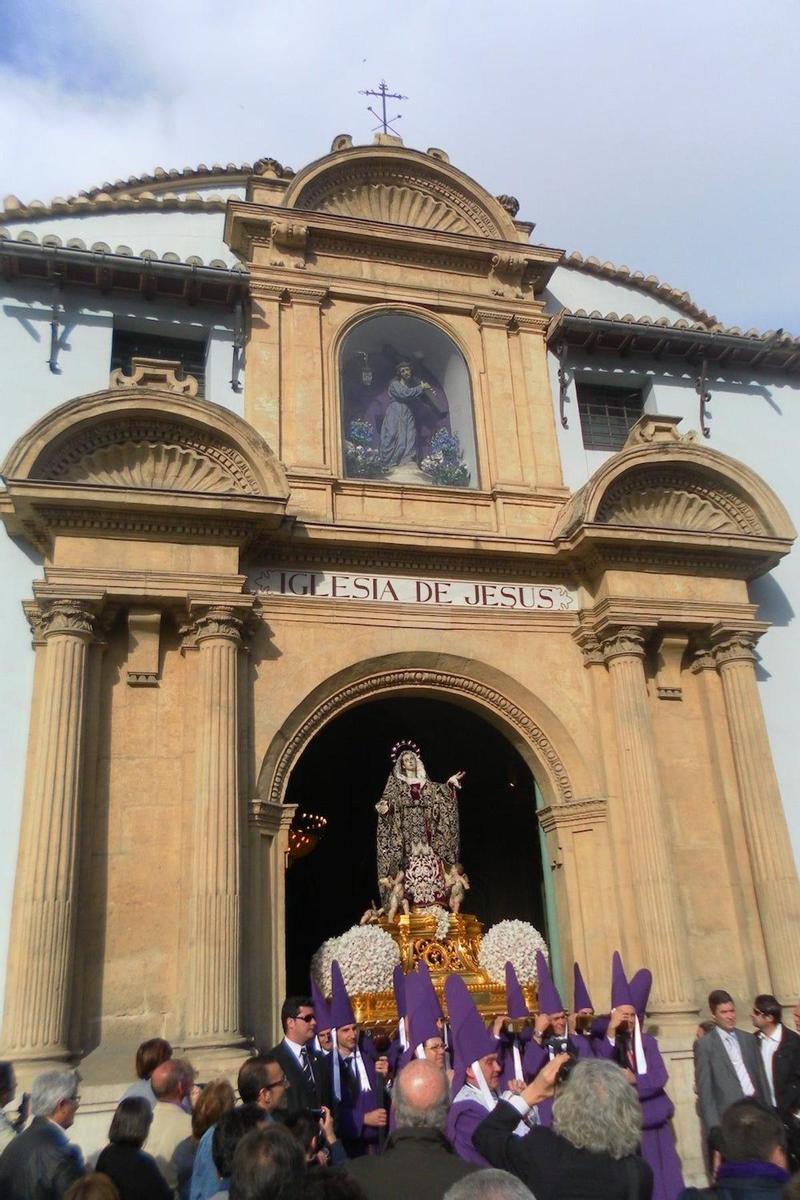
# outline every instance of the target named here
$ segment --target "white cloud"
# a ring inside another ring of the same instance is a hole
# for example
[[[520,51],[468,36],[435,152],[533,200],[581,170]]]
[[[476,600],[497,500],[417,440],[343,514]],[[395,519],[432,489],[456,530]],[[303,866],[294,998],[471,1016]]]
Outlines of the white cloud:
[[[794,57],[800,31],[800,7],[791,0],[771,0],[759,6],[743,0],[673,0],[667,5],[591,0],[510,0],[494,6],[415,0],[397,6],[356,0],[294,3],[193,0],[75,0],[47,5],[48,19],[32,53],[0,66],[0,96],[6,131],[0,191],[44,199],[154,168],[248,160],[267,153],[296,167],[327,151],[334,133],[347,132],[366,142],[372,122],[359,91],[385,76],[393,88],[409,94],[399,126],[409,146],[442,145],[455,163],[493,191],[515,193],[542,240],[659,274],[729,322],[800,329],[796,280],[800,257],[795,209],[800,175],[797,159],[798,87]],[[91,88],[108,77],[116,81],[112,95]]]

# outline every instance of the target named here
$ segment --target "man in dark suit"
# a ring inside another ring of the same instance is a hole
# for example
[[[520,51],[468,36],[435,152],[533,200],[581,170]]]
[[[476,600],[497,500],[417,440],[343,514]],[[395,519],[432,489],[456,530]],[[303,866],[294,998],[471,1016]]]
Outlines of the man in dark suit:
[[[312,1048],[316,1032],[316,1020],[310,996],[291,996],[286,999],[282,1007],[281,1019],[284,1036],[283,1040],[269,1052],[282,1066],[289,1085],[286,1109],[288,1114],[311,1108],[331,1107],[330,1077],[324,1056]]]
[[[795,1168],[800,1160],[800,1064],[800,1036],[782,1024],[782,1009],[777,999],[769,994],[761,994],[755,997],[752,1012],[752,1018],[761,1054],[771,1103],[777,1110],[786,1128],[790,1152]]]
[[[425,1059],[414,1059],[397,1076],[392,1097],[395,1125],[382,1154],[361,1156],[347,1162],[346,1169],[360,1184],[369,1200],[406,1200],[411,1195],[417,1200],[439,1200],[450,1186],[478,1169],[457,1156],[443,1132],[450,1101],[448,1079],[443,1069]]]
[[[731,1104],[744,1098],[754,1098],[769,1105],[768,1089],[758,1045],[753,1034],[736,1029],[736,1009],[732,997],[724,990],[715,990],[710,993],[708,1003],[716,1028],[695,1041],[694,1047],[695,1077],[699,1114],[707,1132],[719,1126],[722,1115]]]
[[[33,1082],[31,1096],[32,1124],[8,1145],[0,1157],[0,1195],[5,1200],[46,1200],[62,1196],[69,1186],[85,1174],[79,1149],[68,1141],[65,1131],[72,1126],[79,1102],[77,1074],[73,1071],[54,1070],[41,1074]]]

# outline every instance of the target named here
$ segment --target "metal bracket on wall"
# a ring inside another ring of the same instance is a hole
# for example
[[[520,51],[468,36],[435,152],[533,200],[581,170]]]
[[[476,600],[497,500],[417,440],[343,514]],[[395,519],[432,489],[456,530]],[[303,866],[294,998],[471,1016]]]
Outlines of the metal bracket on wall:
[[[562,341],[556,347],[559,364],[558,372],[559,392],[559,412],[561,424],[564,429],[568,428],[568,420],[564,406],[569,402],[568,389],[569,384],[568,367],[568,345]]]
[[[241,300],[237,300],[234,311],[234,329],[232,349],[232,371],[230,383],[233,391],[237,393],[241,392],[242,388],[240,377],[244,362],[244,314]]]
[[[699,375],[695,381],[694,387],[699,397],[699,423],[703,437],[710,438],[711,430],[707,420],[711,415],[708,408],[711,398],[711,393],[708,389],[707,382],[707,361],[703,359]]]
[[[61,277],[58,273],[54,273],[52,277],[54,292],[50,329],[50,350],[47,362],[50,371],[55,374],[59,373],[58,361],[59,343],[60,334],[59,329],[59,319],[62,308],[60,299]]]

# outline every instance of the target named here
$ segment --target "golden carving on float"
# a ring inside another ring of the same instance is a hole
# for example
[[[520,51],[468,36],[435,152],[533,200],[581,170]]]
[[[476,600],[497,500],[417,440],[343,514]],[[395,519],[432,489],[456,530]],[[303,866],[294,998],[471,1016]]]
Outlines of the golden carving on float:
[[[506,1012],[505,985],[493,982],[478,961],[483,926],[477,918],[468,914],[451,915],[445,937],[437,937],[437,920],[432,914],[413,910],[409,914],[400,916],[392,923],[384,915],[376,923],[394,939],[399,948],[403,973],[408,973],[421,961],[428,967],[437,996],[444,1010],[443,990],[446,976],[453,973],[461,975],[480,1014],[488,1019]],[[351,997],[354,1014],[358,1023],[374,1030],[395,1028],[397,1020],[393,991],[379,993],[362,993]],[[530,1011],[536,1011],[537,1006],[535,985],[523,985],[522,991]]]

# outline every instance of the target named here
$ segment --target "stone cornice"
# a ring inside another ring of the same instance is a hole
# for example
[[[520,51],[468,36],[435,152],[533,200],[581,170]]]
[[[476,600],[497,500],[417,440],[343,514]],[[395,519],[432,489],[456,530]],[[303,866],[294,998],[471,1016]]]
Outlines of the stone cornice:
[[[603,797],[577,799],[561,804],[546,807],[538,811],[538,817],[542,830],[546,833],[566,827],[585,825],[591,827],[607,820],[607,800]]]

